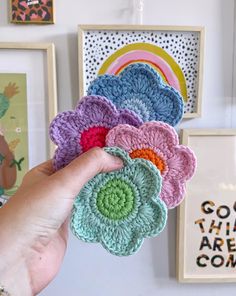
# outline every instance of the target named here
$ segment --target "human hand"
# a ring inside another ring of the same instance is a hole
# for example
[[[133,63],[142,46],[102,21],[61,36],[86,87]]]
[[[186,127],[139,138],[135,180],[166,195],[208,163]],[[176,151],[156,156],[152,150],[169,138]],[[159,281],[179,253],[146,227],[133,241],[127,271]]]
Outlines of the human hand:
[[[23,295],[25,296],[38,294],[41,290],[47,286],[57,273],[61,265],[65,253],[68,236],[68,217],[72,208],[73,202],[75,197],[87,181],[100,172],[108,172],[122,168],[123,164],[119,158],[110,155],[99,148],[93,148],[73,161],[66,167],[57,172],[53,173],[52,160],[48,161],[38,166],[27,173],[18,191],[0,211],[0,240],[1,244],[0,253],[0,281],[13,296]]]

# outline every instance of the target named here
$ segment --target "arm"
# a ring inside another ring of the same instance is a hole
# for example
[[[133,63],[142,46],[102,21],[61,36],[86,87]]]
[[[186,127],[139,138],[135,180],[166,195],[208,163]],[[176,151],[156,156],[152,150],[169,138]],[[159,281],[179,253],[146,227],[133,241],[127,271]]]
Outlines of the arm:
[[[68,217],[72,208],[73,202],[75,197],[86,182],[98,173],[120,169],[123,165],[121,160],[108,154],[99,148],[94,148],[79,157],[73,161],[66,167],[53,174],[52,163],[53,162],[49,161],[35,168],[26,174],[22,184],[18,191],[0,211],[0,283],[14,296],[22,295],[26,296],[31,295],[35,295],[41,291],[54,278],[60,267],[65,253],[68,235]]]

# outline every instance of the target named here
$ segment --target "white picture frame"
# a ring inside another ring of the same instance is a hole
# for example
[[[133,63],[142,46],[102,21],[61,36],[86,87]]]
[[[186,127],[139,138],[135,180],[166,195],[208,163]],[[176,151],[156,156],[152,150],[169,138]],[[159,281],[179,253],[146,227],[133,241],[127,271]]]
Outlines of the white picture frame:
[[[28,129],[28,169],[29,169],[50,158],[52,158],[55,150],[55,145],[50,141],[48,132],[49,124],[56,115],[58,111],[57,102],[57,90],[56,67],[55,46],[51,43],[30,43],[8,42],[0,42],[0,73],[25,74],[27,83],[26,82]]]
[[[201,117],[202,107],[202,88],[203,74],[204,52],[204,27],[190,26],[161,26],[127,25],[79,25],[78,30],[78,50],[79,72],[79,91],[80,97],[86,95],[88,84],[98,76],[106,73],[115,74],[106,67],[112,61],[113,65],[116,61],[113,57],[119,53],[119,61],[123,65],[121,61],[126,47],[128,53],[133,52],[133,49],[128,49],[129,46],[135,43],[139,47],[145,43],[153,47],[142,51],[151,52],[158,57],[157,48],[164,52],[161,58],[166,59],[167,66],[180,73],[174,78],[180,81],[179,84],[183,86],[183,82],[178,75],[185,79],[185,91],[182,92],[185,101],[184,118],[192,118]],[[173,65],[168,61],[172,60]]]
[[[176,252],[177,264],[177,278],[179,282],[188,283],[223,282],[236,282],[236,275],[235,271],[236,263],[236,242],[235,238],[236,230],[236,200],[235,196],[236,184],[236,170],[235,166],[236,150],[236,129],[184,129],[182,132],[182,144],[189,146],[195,152],[197,159],[197,169],[193,178],[187,183],[185,201],[178,207],[177,220],[177,248]]]
[[[32,60],[32,57],[30,57],[30,53],[35,52],[40,52],[46,56],[43,62],[45,64],[44,70],[46,71],[40,74],[44,77],[46,89],[45,90],[45,106],[47,110],[44,110],[47,114],[46,118],[49,124],[56,115],[58,111],[57,96],[57,86],[56,65],[55,46],[51,43],[29,43],[7,42],[0,42],[0,56],[2,50],[7,50],[9,53],[14,51],[14,55],[17,56],[18,52],[26,52],[29,57],[29,64]],[[55,148],[54,144],[50,141],[48,144],[48,157],[52,156],[54,152]],[[28,66],[33,72],[37,72],[37,69],[33,69],[34,65],[33,64]],[[6,72],[7,71],[14,72],[14,70],[6,69],[8,70],[1,70],[4,67],[0,67],[0,70]],[[7,63],[11,62],[8,59]]]

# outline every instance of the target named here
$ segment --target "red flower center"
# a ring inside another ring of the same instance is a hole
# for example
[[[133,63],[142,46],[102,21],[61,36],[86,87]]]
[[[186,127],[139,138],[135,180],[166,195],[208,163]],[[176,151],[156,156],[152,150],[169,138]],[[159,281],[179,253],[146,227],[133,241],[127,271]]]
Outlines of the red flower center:
[[[87,130],[83,131],[81,135],[80,144],[82,148],[83,152],[85,152],[94,147],[101,147],[101,148],[105,146],[105,139],[109,129],[104,127],[92,127]]]

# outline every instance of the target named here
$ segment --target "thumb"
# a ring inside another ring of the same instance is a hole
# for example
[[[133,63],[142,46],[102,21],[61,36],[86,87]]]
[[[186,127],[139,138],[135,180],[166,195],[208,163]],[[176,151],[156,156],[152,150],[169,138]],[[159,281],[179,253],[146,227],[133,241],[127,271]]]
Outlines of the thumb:
[[[72,161],[69,165],[44,179],[40,182],[38,182],[28,189],[25,193],[21,191],[18,199],[15,199],[18,203],[24,199],[25,208],[22,212],[28,211],[23,215],[33,220],[36,216],[42,220],[47,221],[48,226],[53,224],[53,228],[58,229],[69,215],[75,198],[85,184],[87,182],[97,174],[101,172],[107,172],[120,169],[122,168],[123,164],[122,160],[109,154],[100,148],[93,148]]]
[[[103,172],[108,172],[120,169],[123,167],[123,162],[120,158],[111,155],[100,148],[96,147],[91,149],[83,154],[79,157],[74,160],[68,165],[64,168],[54,174],[50,178],[50,182],[54,182],[54,186],[64,187],[67,197],[71,196],[73,199],[79,192],[85,184],[87,182],[97,174]]]
[[[9,202],[3,208],[1,214],[2,225],[12,225],[12,238],[17,237],[17,238],[24,237],[26,242],[32,243],[36,237],[40,236],[45,239],[46,244],[50,236],[58,230],[70,214],[75,196],[79,193],[85,183],[97,174],[101,172],[108,172],[114,170],[121,169],[123,165],[122,161],[118,158],[111,155],[99,148],[94,148],[74,160],[66,167],[55,173],[24,189],[20,190],[15,194],[15,198],[11,198]],[[18,233],[24,233],[21,235]]]

